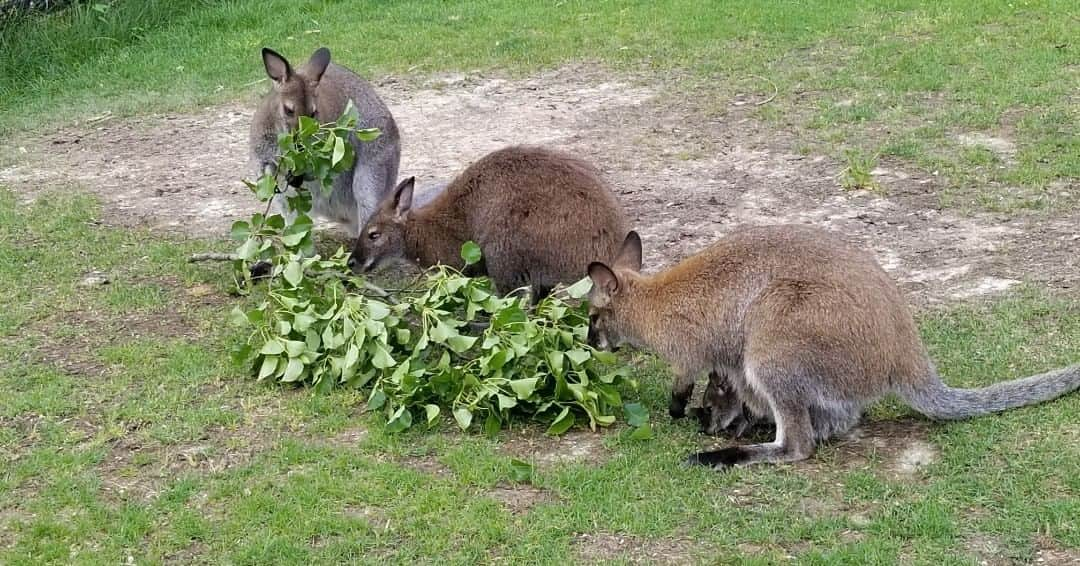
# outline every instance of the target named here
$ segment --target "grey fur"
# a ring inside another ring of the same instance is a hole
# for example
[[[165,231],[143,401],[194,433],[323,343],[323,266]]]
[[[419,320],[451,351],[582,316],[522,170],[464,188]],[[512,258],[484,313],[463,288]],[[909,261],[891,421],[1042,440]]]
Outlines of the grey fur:
[[[324,48],[317,51],[303,67],[293,69],[283,57],[269,50],[264,50],[264,60],[274,88],[264,98],[256,111],[250,130],[249,141],[251,168],[255,176],[274,171],[278,160],[277,137],[295,127],[295,117],[288,117],[283,110],[283,103],[287,101],[295,105],[297,114],[312,115],[321,122],[330,122],[340,117],[350,99],[360,115],[358,128],[378,128],[382,133],[375,141],[362,143],[354,135],[349,138],[357,156],[353,168],[336,177],[330,197],[324,196],[318,182],[305,182],[313,196],[313,213],[344,225],[352,237],[358,235],[360,229],[372,215],[381,199],[392,190],[396,182],[400,158],[400,141],[398,129],[390,112],[371,85],[351,71],[329,61],[329,51]],[[285,213],[285,198],[292,190],[275,198],[274,207],[277,212]],[[279,73],[283,62],[286,70],[283,80],[273,80]]]
[[[629,344],[654,350],[671,363],[677,376],[672,395],[672,415],[681,414],[696,374],[711,372],[702,418],[707,433],[741,426],[739,408],[752,419],[769,416],[776,424],[776,439],[770,443],[732,447],[693,455],[689,462],[717,467],[764,462],[784,462],[809,458],[818,442],[846,432],[858,423],[864,407],[888,394],[898,394],[919,411],[934,419],[960,419],[1047,401],[1080,388],[1080,365],[977,389],[956,389],[944,385],[933,367],[901,291],[870,254],[851,247],[829,232],[808,226],[757,226],[738,230],[698,254],[653,277],[639,274],[640,240],[629,236],[613,266],[595,263],[588,268],[594,284],[590,296],[590,340],[598,346]]]

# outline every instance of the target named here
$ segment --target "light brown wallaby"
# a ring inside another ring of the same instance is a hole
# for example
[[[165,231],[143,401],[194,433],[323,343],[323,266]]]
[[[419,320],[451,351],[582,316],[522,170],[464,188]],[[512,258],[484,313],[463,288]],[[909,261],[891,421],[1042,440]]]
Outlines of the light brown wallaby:
[[[483,260],[473,273],[489,275],[497,289],[503,292],[530,285],[534,299],[544,297],[557,283],[570,283],[584,276],[588,263],[613,259],[628,230],[626,217],[611,189],[590,164],[566,153],[538,147],[514,146],[492,152],[468,167],[429,203],[418,209],[412,207],[414,179],[406,179],[385,200],[357,239],[349,264],[356,270],[368,271],[393,258],[406,258],[424,267],[439,264],[462,267],[461,246],[470,239],[480,246]]]
[[[691,455],[689,463],[718,467],[764,462],[796,461],[811,457],[817,441],[845,432],[857,423],[865,406],[889,393],[896,393],[918,411],[935,419],[960,419],[1050,400],[1080,387],[1080,365],[977,389],[955,389],[942,383],[919,336],[916,325],[899,288],[869,253],[854,248],[822,229],[795,225],[754,227],[739,230],[667,270],[652,276],[640,274],[641,242],[636,233],[630,233],[613,265],[590,264],[590,341],[599,348],[625,343],[657,352],[672,365],[676,378],[673,400],[692,386],[694,376],[708,370],[722,378],[718,386],[725,387],[755,415],[771,417],[777,426],[774,442],[733,447]]]

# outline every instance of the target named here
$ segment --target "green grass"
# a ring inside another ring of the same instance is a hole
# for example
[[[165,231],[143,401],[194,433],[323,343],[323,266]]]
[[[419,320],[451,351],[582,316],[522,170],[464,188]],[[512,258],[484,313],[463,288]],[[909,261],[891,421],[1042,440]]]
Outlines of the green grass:
[[[190,561],[237,564],[443,561],[463,564],[500,558],[515,563],[566,563],[576,558],[578,534],[616,534],[651,548],[674,536],[689,561],[776,563],[790,555],[807,564],[975,563],[972,541],[993,540],[1003,557],[1030,561],[1039,545],[1080,550],[1080,480],[1075,418],[1080,397],[966,422],[928,426],[922,436],[940,452],[936,462],[909,479],[891,472],[897,454],[864,446],[854,459],[842,442],[823,447],[810,464],[742,469],[726,474],[680,467],[681,458],[704,442],[689,422],[672,423],[664,414],[669,376],[662,365],[640,355],[630,358],[643,385],[637,396],[653,411],[656,439],[632,442],[623,428],[608,431],[588,459],[545,465],[534,449],[516,452],[537,465],[533,483],[546,494],[539,504],[514,512],[488,495],[496,485],[512,485],[507,447],[523,439],[546,445],[538,431],[516,431],[494,439],[460,434],[449,423],[436,432],[391,435],[359,412],[362,396],[343,390],[324,395],[257,384],[226,360],[239,335],[223,323],[231,302],[226,266],[191,266],[183,258],[211,242],[162,240],[138,231],[107,228],[92,222],[99,210],[89,198],[57,193],[22,207],[8,191],[0,194],[0,288],[7,289],[0,348],[0,563],[15,564]],[[923,317],[923,333],[949,382],[975,386],[1080,360],[1080,302],[1026,290],[990,305],[961,307]],[[872,411],[871,421],[902,423],[885,442],[903,447],[908,411],[888,402]],[[91,268],[111,275],[108,286],[84,288],[75,283]]]
[[[686,561],[772,564],[792,557],[806,564],[973,564],[986,557],[1027,563],[1044,546],[1080,553],[1080,448],[1076,441],[1080,394],[1048,404],[966,422],[930,425],[892,401],[875,406],[868,417],[886,445],[831,443],[806,464],[715,472],[680,467],[684,455],[707,443],[690,424],[665,417],[669,374],[647,355],[628,357],[643,384],[637,398],[653,412],[655,440],[635,443],[621,427],[607,432],[584,460],[544,464],[542,452],[570,453],[529,428],[491,439],[458,433],[450,423],[435,432],[390,435],[360,411],[362,396],[352,391],[313,392],[256,384],[228,361],[229,348],[242,337],[224,323],[233,298],[226,266],[187,264],[186,255],[223,244],[100,226],[98,204],[68,187],[56,187],[29,206],[0,189],[0,453],[0,564],[161,562],[251,563],[569,563],[582,552],[579,535],[618,535],[645,549],[686,549]],[[855,184],[871,182],[873,166],[918,168],[950,179],[943,204],[989,210],[1073,210],[1079,201],[1059,193],[1080,175],[1079,109],[1071,101],[1078,83],[1077,22],[1071,2],[881,1],[866,2],[468,2],[124,0],[70,10],[0,31],[0,131],[11,138],[93,116],[187,109],[262,92],[258,47],[272,45],[297,61],[320,44],[332,47],[335,59],[367,75],[480,69],[519,74],[574,61],[598,61],[616,72],[667,85],[670,100],[690,97],[721,118],[736,93],[775,99],[753,111],[764,122],[796,131],[799,154],[829,154],[850,165]],[[1080,299],[1042,294],[1030,286],[992,303],[926,313],[921,321],[924,336],[947,382],[972,387],[1080,361]],[[491,496],[496,486],[512,486],[510,461],[515,455],[534,461],[541,502],[515,511]],[[897,450],[914,437],[937,448],[935,462],[910,478],[893,472]],[[969,131],[1007,138],[1017,146],[1011,157],[957,143]],[[82,288],[77,283],[92,269],[109,275],[107,286]],[[978,555],[987,540],[997,549]]]
[[[102,13],[85,6],[0,31],[0,100],[6,101],[0,131],[38,127],[109,112],[125,114],[183,108],[239,97],[266,88],[252,83],[264,77],[257,50],[267,44],[300,61],[318,45],[332,46],[335,59],[364,74],[399,73],[424,74],[456,69],[498,69],[520,73],[577,60],[595,60],[619,70],[677,86],[682,95],[718,101],[721,114],[732,94],[749,91],[764,99],[775,85],[776,99],[757,110],[762,119],[801,126],[817,151],[841,157],[847,148],[894,157],[909,165],[945,174],[951,183],[941,198],[945,204],[992,210],[1075,207],[1079,199],[1062,191],[1055,181],[1080,177],[1080,111],[1074,101],[1080,74],[1080,54],[1073,39],[1080,33],[1073,2],[1062,0],[1004,2],[884,0],[857,3],[768,1],[721,4],[689,0],[641,1],[484,2],[232,0],[138,1],[115,0]],[[974,130],[1013,139],[1018,150],[1008,163],[970,166],[955,136]],[[651,77],[663,72],[677,80]]]

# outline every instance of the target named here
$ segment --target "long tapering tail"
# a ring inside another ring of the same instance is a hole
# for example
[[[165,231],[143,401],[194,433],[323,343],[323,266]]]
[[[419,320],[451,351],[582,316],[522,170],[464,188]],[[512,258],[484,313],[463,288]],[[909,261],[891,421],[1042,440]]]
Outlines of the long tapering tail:
[[[959,389],[946,386],[935,373],[927,386],[901,393],[907,402],[918,411],[933,419],[962,419],[1052,400],[1080,388],[1080,364],[1016,380],[998,383],[984,388],[972,389]]]

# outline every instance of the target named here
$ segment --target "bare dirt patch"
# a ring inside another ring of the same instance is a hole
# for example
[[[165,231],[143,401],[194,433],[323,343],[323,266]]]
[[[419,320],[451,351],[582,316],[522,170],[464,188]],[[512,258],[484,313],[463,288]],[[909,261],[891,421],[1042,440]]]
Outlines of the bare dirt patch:
[[[743,223],[809,223],[826,227],[871,250],[921,304],[966,299],[999,292],[1026,278],[1056,289],[1074,289],[1080,280],[1079,212],[1060,213],[1057,217],[1029,214],[959,216],[938,207],[944,180],[901,161],[882,163],[876,177],[888,196],[842,192],[836,178],[845,165],[824,156],[800,155],[794,135],[751,117],[752,107],[739,96],[714,101],[711,91],[680,92],[666,85],[676,82],[659,75],[636,80],[587,65],[574,65],[517,80],[471,74],[442,77],[419,87],[390,76],[377,83],[403,131],[402,175],[417,175],[423,184],[446,179],[491,150],[513,143],[537,143],[568,149],[595,162],[613,183],[645,241],[647,270],[655,270],[701,248]],[[146,225],[157,231],[222,236],[232,221],[259,208],[238,178],[246,166],[246,133],[253,103],[246,101],[189,114],[166,114],[81,125],[27,139],[5,157],[12,164],[0,171],[0,181],[30,200],[49,187],[75,185],[102,196],[109,222]],[[1010,149],[999,140],[970,135],[968,141],[1006,155]]]
[[[550,466],[569,463],[584,463],[598,466],[608,458],[609,452],[603,445],[603,434],[586,431],[572,431],[558,437],[554,437],[523,431],[504,440],[500,450],[509,455],[530,462],[538,466]]]
[[[685,564],[694,563],[701,560],[701,551],[691,539],[683,538],[646,538],[627,535],[604,533],[591,534],[584,533],[575,536],[573,541],[574,551],[580,561],[588,564],[605,563],[614,559],[620,559],[633,564]]]
[[[549,491],[525,484],[515,485],[502,483],[485,492],[483,494],[497,501],[512,514],[517,515],[526,513],[538,504],[555,501],[557,498]]]
[[[1037,551],[1034,559],[1032,563],[1041,565],[1052,566],[1076,566],[1080,565],[1080,549],[1072,548],[1063,548],[1061,545],[1050,539],[1045,537],[1040,537],[1036,542]]]
[[[141,440],[135,430],[110,443],[108,452],[98,466],[102,481],[102,489],[107,497],[120,500],[133,498],[147,502],[156,498],[168,481],[184,474],[211,474],[247,465],[256,455],[268,450],[274,445],[276,434],[246,426],[234,428],[221,428],[209,431],[199,441],[175,444],[164,444],[151,440]]]

